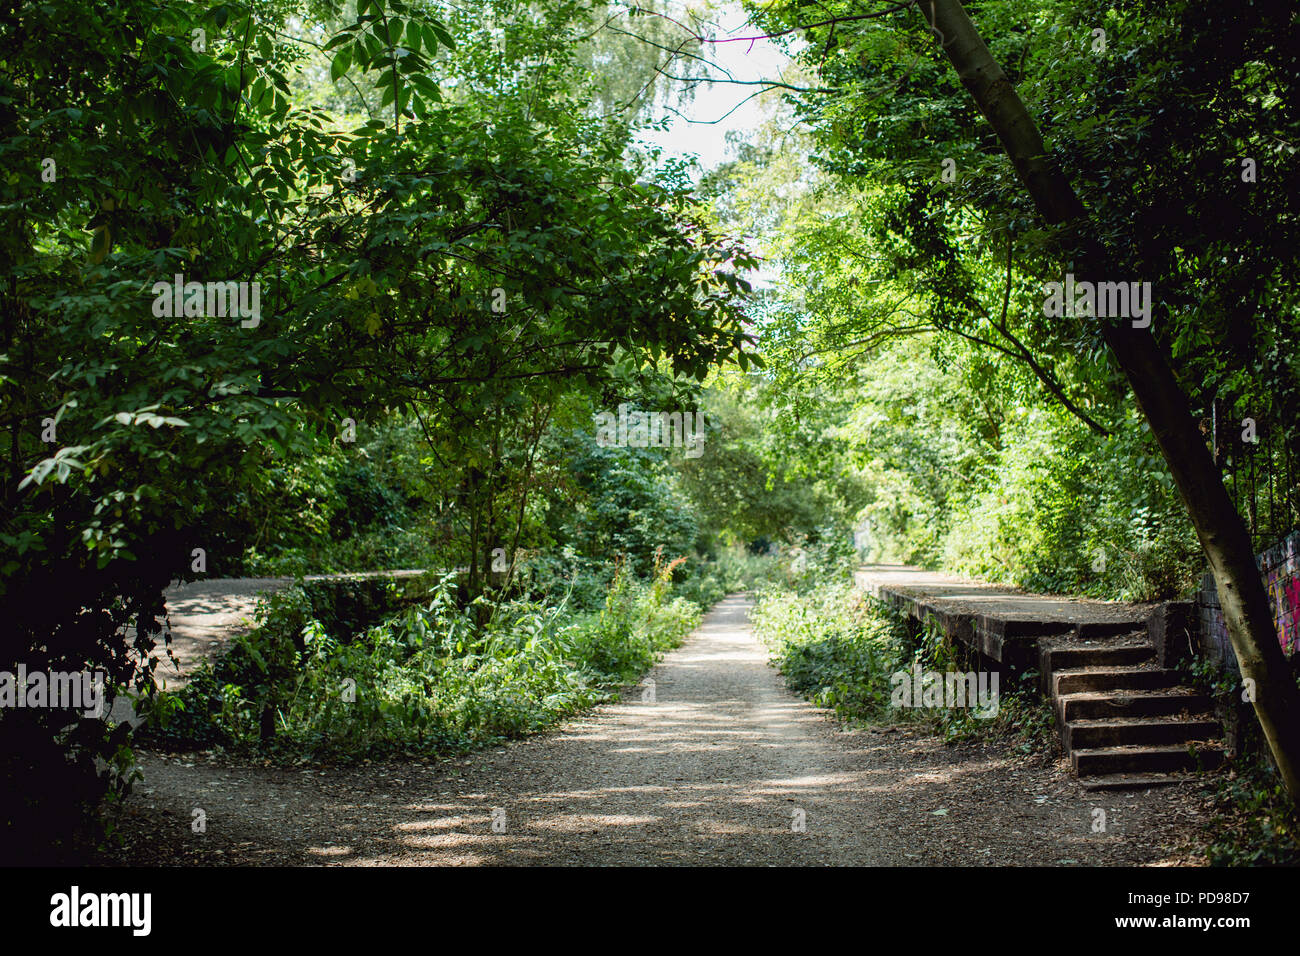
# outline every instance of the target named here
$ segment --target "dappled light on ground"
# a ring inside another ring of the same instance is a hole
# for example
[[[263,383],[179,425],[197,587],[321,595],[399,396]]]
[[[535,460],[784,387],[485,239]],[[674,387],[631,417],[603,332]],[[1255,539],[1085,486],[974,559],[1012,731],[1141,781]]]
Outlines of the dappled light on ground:
[[[214,861],[464,865],[675,864],[1149,864],[1173,858],[1200,821],[1198,805],[1188,788],[1099,796],[1085,794],[1058,763],[1034,761],[994,744],[947,745],[935,737],[895,728],[847,730],[788,692],[746,623],[748,599],[734,596],[720,604],[686,643],[652,671],[654,699],[643,699],[641,688],[552,733],[439,764],[384,764],[319,771],[230,766],[147,757],[145,783],[134,804],[179,814],[185,806],[208,806],[210,826],[198,851]],[[1091,832],[1092,810],[1101,805],[1108,811],[1108,831]]]

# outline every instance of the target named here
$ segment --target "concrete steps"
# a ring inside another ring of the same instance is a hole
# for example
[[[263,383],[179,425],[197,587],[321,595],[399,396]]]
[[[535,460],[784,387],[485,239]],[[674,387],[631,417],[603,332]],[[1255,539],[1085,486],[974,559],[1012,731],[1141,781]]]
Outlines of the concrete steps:
[[[1099,691],[1167,689],[1178,685],[1178,672],[1154,667],[1089,667],[1085,666],[1053,673],[1054,693],[1058,696]]]
[[[1187,773],[1125,774],[1121,773],[1101,776],[1079,778],[1080,786],[1087,791],[1112,791],[1142,789],[1148,789],[1153,787],[1174,785],[1192,779],[1192,775]]]
[[[1171,603],[1155,606],[1022,592],[908,566],[866,565],[853,572],[859,590],[972,650],[1016,676],[1036,668],[1057,717],[1063,745],[1085,789],[1119,789],[1177,783],[1197,768],[1212,766],[1224,757],[1210,697],[1180,683],[1179,672],[1168,669],[1170,640],[1182,633]]]
[[[1054,698],[1057,714],[1063,723],[1073,720],[1112,717],[1142,717],[1194,715],[1208,712],[1211,706],[1210,697],[1182,687],[1175,687],[1158,690],[1146,691],[1111,692],[1102,691],[1076,694]]]
[[[1179,747],[1114,747],[1071,751],[1071,765],[1080,778],[1120,773],[1165,773],[1215,768],[1222,762],[1222,750],[1217,746],[1209,743]]]
[[[1184,745],[1190,742],[1209,740],[1217,737],[1219,730],[1217,722],[1203,718],[1150,719],[1143,718],[1114,718],[1095,720],[1079,720],[1063,725],[1068,750],[1119,747]]]
[[[1080,783],[1090,790],[1130,789],[1179,782],[1191,771],[1214,768],[1222,762],[1221,729],[1212,716],[1209,697],[1179,683],[1179,672],[1159,667],[1153,645],[1143,631],[1083,639],[1075,635],[1044,638],[1040,644],[1040,677],[1058,718],[1063,746]]]
[[[1140,664],[1153,660],[1153,649],[1150,644],[1124,642],[1091,642],[1073,646],[1054,646],[1045,652],[1050,671],[1091,666],[1106,667],[1120,667]]]

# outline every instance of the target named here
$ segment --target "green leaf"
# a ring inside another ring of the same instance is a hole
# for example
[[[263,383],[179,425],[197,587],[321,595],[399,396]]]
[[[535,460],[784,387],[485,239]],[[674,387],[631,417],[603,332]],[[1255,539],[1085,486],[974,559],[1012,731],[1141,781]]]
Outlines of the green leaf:
[[[352,47],[346,47],[337,54],[334,58],[331,65],[331,80],[336,82],[346,73],[350,66],[352,61]]]
[[[430,25],[426,23],[420,26],[421,34],[426,51],[432,56],[435,52],[439,43],[437,35]]]
[[[419,52],[422,39],[423,32],[421,28],[421,24],[414,20],[407,21],[405,33],[407,46],[413,51]]]
[[[111,234],[108,225],[100,225],[93,230],[90,254],[90,261],[95,264],[101,263],[107,255],[111,244]]]
[[[339,46],[355,41],[355,38],[349,30],[344,30],[334,36],[323,46],[323,50],[327,52]]]
[[[444,46],[454,49],[456,44],[452,36],[442,24],[437,21],[433,21],[430,25],[434,33]]]

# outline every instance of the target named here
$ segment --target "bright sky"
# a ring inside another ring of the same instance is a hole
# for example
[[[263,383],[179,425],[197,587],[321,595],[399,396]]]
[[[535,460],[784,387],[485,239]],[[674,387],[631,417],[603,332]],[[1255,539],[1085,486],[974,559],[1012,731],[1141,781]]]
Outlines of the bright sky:
[[[728,132],[753,130],[762,123],[764,101],[781,96],[780,91],[765,92],[745,102],[759,87],[720,82],[697,86],[693,101],[685,105],[673,104],[684,116],[673,115],[672,126],[666,132],[646,134],[646,141],[661,145],[668,154],[697,157],[706,170],[725,160],[729,154],[725,137]],[[732,42],[710,43],[698,48],[700,53],[731,74],[735,80],[779,79],[791,61],[774,41],[737,39]],[[716,39],[756,37],[763,31],[751,24],[737,3],[726,3],[713,16],[713,34]],[[710,71],[721,79],[726,77],[720,70]],[[684,14],[674,13],[683,22],[689,23]]]

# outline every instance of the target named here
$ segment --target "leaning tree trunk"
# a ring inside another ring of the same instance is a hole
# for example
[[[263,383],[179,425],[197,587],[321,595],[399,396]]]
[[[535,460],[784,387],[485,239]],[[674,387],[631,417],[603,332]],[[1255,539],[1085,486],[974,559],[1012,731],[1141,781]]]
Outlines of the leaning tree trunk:
[[[1225,623],[1247,687],[1253,687],[1253,707],[1288,792],[1300,800],[1300,690],[1289,675],[1247,530],[1229,496],[1193,418],[1187,397],[1149,329],[1133,329],[1130,323],[1104,323],[1103,336],[1124,373],[1170,469],[1217,582]],[[1041,135],[1009,80],[992,55],[958,0],[918,0],[917,4],[966,88],[997,134],[1044,219],[1072,230],[1068,240],[1075,252],[1075,275],[1090,281],[1113,279],[1106,251],[1094,237],[1085,208],[1057,164],[1047,154]]]

